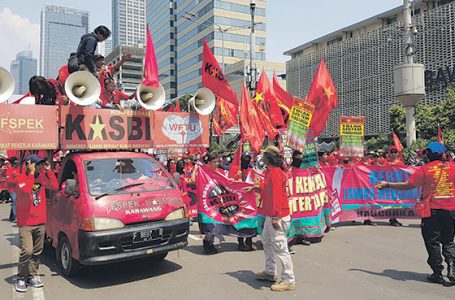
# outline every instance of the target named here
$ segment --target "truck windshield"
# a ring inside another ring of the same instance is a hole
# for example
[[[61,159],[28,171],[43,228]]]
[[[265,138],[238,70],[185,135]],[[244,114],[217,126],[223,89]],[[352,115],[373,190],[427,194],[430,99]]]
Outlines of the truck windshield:
[[[175,187],[172,181],[159,164],[151,159],[139,158],[115,158],[111,159],[104,159],[88,160],[84,161],[84,165],[86,174],[88,189],[91,195],[95,196],[107,193],[112,194],[116,194],[153,191],[165,189],[173,189]]]

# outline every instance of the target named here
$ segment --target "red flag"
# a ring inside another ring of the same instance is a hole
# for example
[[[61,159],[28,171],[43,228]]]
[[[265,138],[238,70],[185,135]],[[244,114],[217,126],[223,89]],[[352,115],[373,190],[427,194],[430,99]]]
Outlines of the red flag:
[[[263,70],[259,80],[257,84],[256,94],[254,98],[256,105],[260,107],[270,118],[270,120],[274,127],[284,127],[284,123],[280,108],[277,103],[270,90],[270,85],[269,80],[264,70]]]
[[[240,142],[240,145],[236,151],[235,151],[233,159],[231,163],[228,175],[229,178],[233,178],[237,175],[240,170],[241,172],[241,165],[242,145],[242,139]]]
[[[150,31],[148,24],[147,25],[147,35],[146,50],[143,76],[144,78],[142,82],[144,85],[157,87],[159,85],[158,68],[154,48]]]
[[[397,149],[399,153],[402,153],[403,149],[403,147],[398,137],[395,133],[393,129],[392,128],[392,133],[394,145]]]
[[[288,113],[289,113],[291,108],[292,108],[293,102],[293,97],[284,90],[280,85],[278,81],[278,79],[275,72],[274,71],[273,80],[273,91],[275,94],[278,104],[282,103],[286,105],[288,109]]]
[[[322,59],[314,77],[306,100],[315,105],[314,117],[312,119],[310,127],[313,131],[315,137],[317,137],[323,130],[330,113],[338,104],[338,100],[335,86],[323,59]]]
[[[238,102],[237,97],[235,93],[230,86],[218,63],[206,41],[204,36],[203,43],[202,72],[202,85],[207,88],[209,88],[212,92],[235,105],[238,106]]]
[[[442,130],[439,125],[438,123],[438,142],[444,144],[444,140]]]
[[[219,136],[220,135],[225,132],[234,125],[238,124],[238,120],[237,116],[238,114],[238,110],[236,106],[220,97],[218,97],[213,118],[213,126],[215,134]]]
[[[248,140],[253,150],[258,153],[262,147],[265,136],[264,133],[264,129],[259,118],[256,110],[254,106],[251,102],[250,96],[244,84],[242,86],[242,97],[240,115],[240,128],[241,134],[244,140]]]
[[[272,140],[278,135],[278,131],[273,125],[271,120],[267,114],[258,104],[254,102],[254,106],[256,110],[259,117],[259,119],[263,126],[263,128],[267,133],[268,139]]]

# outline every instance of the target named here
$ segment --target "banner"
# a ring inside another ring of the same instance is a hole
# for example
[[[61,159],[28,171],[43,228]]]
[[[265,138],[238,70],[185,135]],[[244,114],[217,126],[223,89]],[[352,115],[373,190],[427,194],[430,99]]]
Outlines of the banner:
[[[340,121],[340,149],[343,156],[354,157],[364,157],[364,117],[353,117],[341,116]]]
[[[199,224],[201,233],[211,233],[217,236],[228,235],[242,237],[250,237],[256,235],[257,231],[257,223],[256,216],[257,212],[255,195],[253,191],[245,192],[243,188],[252,186],[250,184],[239,181],[232,181],[228,178],[210,169],[206,166],[198,167],[197,184],[197,192],[199,220]]]
[[[307,136],[307,140],[304,151],[303,152],[303,160],[301,166],[300,164],[300,168],[306,168],[315,167],[319,166],[319,161],[317,151],[317,147],[315,139],[313,133],[311,129],[309,129],[308,132]]]
[[[209,116],[190,113],[182,113],[154,112],[154,147],[158,149],[165,148],[177,148],[200,147],[209,147]]]
[[[288,180],[287,184],[290,210],[291,210],[291,221],[290,230],[287,237],[298,236],[304,236],[309,238],[314,237],[322,237],[326,228],[330,226],[331,220],[330,212],[331,210],[331,192],[327,185],[324,174],[319,169],[305,169],[293,168],[288,175]]]
[[[60,106],[60,123],[62,127],[60,134],[60,138],[61,148],[70,150],[75,149],[79,150],[90,149],[123,149],[146,148],[153,147],[153,112],[149,111],[123,110],[125,111],[106,109],[95,109],[76,106]]]
[[[196,196],[197,190],[197,186],[195,182],[190,182],[190,176],[182,175],[180,175],[181,184],[180,182],[180,184],[183,196],[183,201],[187,208],[188,212],[188,218],[193,219],[197,217],[197,194]]]
[[[0,149],[5,150],[37,150],[58,149],[58,144],[57,108],[57,106],[35,105],[26,105],[0,104]]]
[[[309,125],[310,125],[315,106],[312,104],[301,99],[295,98],[294,104],[291,110],[290,120],[287,134],[287,138],[286,142],[287,146],[293,149],[303,152],[305,147],[307,133]]]
[[[294,150],[286,146],[283,146],[283,155],[287,165],[290,165],[291,163],[293,151]],[[283,145],[286,145],[287,135],[287,129],[281,128],[282,129],[278,129],[281,140]]]
[[[329,184],[339,200],[342,210],[340,221],[362,221],[368,219],[411,218],[409,219],[417,218],[414,209],[416,203],[420,198],[420,189],[416,188],[409,190],[398,190],[390,188],[386,188],[379,190],[375,188],[376,184],[380,181],[397,182],[405,182],[415,171],[417,167],[396,167],[392,166],[380,167],[355,166],[347,169],[340,167],[329,167],[320,169],[325,175]]]

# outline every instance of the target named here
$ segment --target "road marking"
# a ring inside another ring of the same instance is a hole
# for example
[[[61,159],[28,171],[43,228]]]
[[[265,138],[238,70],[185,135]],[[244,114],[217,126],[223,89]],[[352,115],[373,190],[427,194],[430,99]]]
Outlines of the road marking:
[[[200,241],[203,239],[199,237],[191,234],[190,233],[188,237],[196,241]]]

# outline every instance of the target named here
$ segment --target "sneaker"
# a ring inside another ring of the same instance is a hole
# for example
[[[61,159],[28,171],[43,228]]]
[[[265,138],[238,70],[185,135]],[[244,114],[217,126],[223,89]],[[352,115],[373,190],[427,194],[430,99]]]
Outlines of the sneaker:
[[[392,226],[398,227],[402,226],[402,222],[401,224],[396,218],[392,218],[390,219],[389,220],[389,224]]]
[[[27,290],[27,286],[25,280],[21,279],[17,279],[15,284],[15,288],[17,292],[26,292]]]
[[[250,251],[249,247],[247,245],[243,244],[238,244],[238,250],[241,251]]]
[[[272,275],[268,274],[263,271],[264,272],[256,273],[255,276],[256,280],[264,281],[275,282],[278,280],[278,276],[276,275]]]
[[[365,225],[373,226],[377,226],[377,223],[374,222],[370,220],[366,220],[362,223]]]
[[[300,241],[300,244],[307,246],[310,246],[311,244],[311,242],[307,240],[303,239]]]
[[[444,284],[444,279],[442,275],[440,274],[436,274],[434,273],[430,275],[426,278],[431,282],[440,284]]]
[[[216,247],[213,244],[208,247],[209,248],[204,249],[204,253],[210,255],[219,253],[218,252],[218,251]]]
[[[271,287],[271,290],[274,291],[280,291],[278,292],[285,291],[291,291],[296,289],[296,286],[294,282],[294,284],[283,282],[285,281],[282,281],[277,284],[273,284]]]
[[[35,288],[40,288],[44,286],[39,276],[32,276],[27,279],[26,284],[31,286]]]
[[[250,252],[251,251],[256,251],[257,249],[257,247],[256,246],[252,244],[253,245],[247,245],[247,246]]]
[[[288,246],[288,250],[290,254],[295,254],[296,253],[294,249],[290,246]]]

